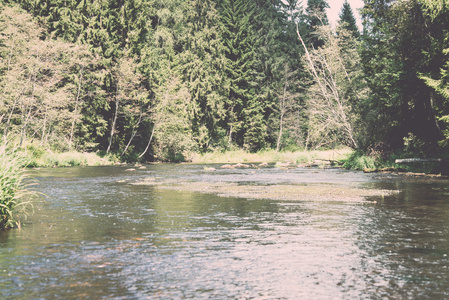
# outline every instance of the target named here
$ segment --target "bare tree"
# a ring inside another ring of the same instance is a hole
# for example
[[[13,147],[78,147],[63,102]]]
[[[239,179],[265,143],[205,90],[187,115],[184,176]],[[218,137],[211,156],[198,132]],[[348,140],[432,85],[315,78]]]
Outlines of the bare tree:
[[[0,112],[1,119],[0,132],[3,136],[3,144],[6,145],[11,139],[18,138],[23,145],[28,140],[39,140],[41,144],[47,144],[50,138],[58,142],[60,146],[65,147],[66,136],[69,136],[68,144],[71,149],[75,127],[80,118],[79,114],[84,73],[87,66],[96,62],[86,46],[66,43],[60,40],[49,39],[41,40],[41,30],[33,20],[31,16],[16,8],[4,7],[0,16],[0,56],[8,57],[5,61],[0,59],[0,66],[4,71],[0,76],[1,97]],[[71,101],[75,97],[75,104]]]
[[[353,125],[354,121],[351,111],[351,106],[349,94],[346,90],[351,89],[351,79],[348,71],[342,58],[342,52],[340,38],[350,38],[348,35],[340,34],[338,36],[333,33],[330,26],[321,26],[318,30],[319,37],[325,41],[325,45],[317,49],[307,47],[297,28],[297,35],[305,51],[305,58],[308,69],[313,78],[313,82],[307,102],[308,116],[309,120],[308,129],[307,143],[316,148],[320,147],[338,140],[342,143],[352,148],[358,148],[358,144]],[[358,60],[358,55],[350,59]]]

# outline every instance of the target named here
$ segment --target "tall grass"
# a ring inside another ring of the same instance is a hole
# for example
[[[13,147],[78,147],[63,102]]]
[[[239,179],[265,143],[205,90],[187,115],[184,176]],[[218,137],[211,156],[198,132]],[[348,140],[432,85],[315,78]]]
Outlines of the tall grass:
[[[31,198],[35,195],[29,188],[25,181],[26,176],[23,167],[24,164],[23,159],[17,152],[10,152],[0,149],[0,230],[5,228],[20,227],[20,219],[27,216],[27,215],[32,209]]]

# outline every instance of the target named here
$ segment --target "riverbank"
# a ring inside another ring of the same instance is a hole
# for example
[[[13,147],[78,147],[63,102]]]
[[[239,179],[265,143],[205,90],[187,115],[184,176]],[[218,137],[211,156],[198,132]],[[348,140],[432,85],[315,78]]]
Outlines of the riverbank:
[[[348,148],[338,148],[340,149],[306,151],[284,152],[277,152],[274,150],[263,150],[255,153],[251,153],[243,150],[224,151],[220,151],[205,153],[192,153],[185,155],[186,159],[183,163],[204,164],[243,164],[276,163],[284,165],[309,166],[339,166],[343,168],[367,172],[379,172],[410,173],[422,175],[447,175],[448,171],[433,164],[419,164],[399,165],[395,163],[395,156],[385,159],[380,160]],[[27,158],[24,162],[28,168],[68,167],[79,166],[101,166],[126,163],[113,154],[103,156],[98,153],[90,152],[77,152],[75,151],[59,153],[48,150],[27,149],[24,154]],[[126,162],[130,164],[143,163],[150,163],[143,161],[137,162]]]
[[[265,150],[254,153],[250,153],[243,150],[239,150],[222,152],[218,152],[199,154],[195,154],[191,156],[191,163],[202,163],[206,164],[211,163],[244,163],[269,162],[274,163],[278,162],[299,164],[302,163],[311,163],[316,160],[335,162],[341,162],[346,159],[353,151],[349,148],[343,148],[341,149],[306,151],[284,152],[277,152],[274,150]]]
[[[273,150],[264,150],[256,153],[252,153],[242,150],[227,151],[223,152],[199,153],[194,153],[189,155],[185,163],[205,164],[222,163],[255,163],[259,162],[303,164],[312,163],[315,161],[325,161],[337,164],[342,162],[349,157],[352,152],[350,148],[344,148],[333,150],[311,151],[281,152],[277,152]],[[102,156],[97,153],[89,152],[79,152],[73,151],[60,153],[47,150],[43,151],[29,151],[24,154],[28,157],[26,167],[60,167],[83,166],[91,166],[110,165],[120,163],[119,159],[113,155]]]
[[[58,152],[47,151],[43,152],[37,153],[29,152],[24,154],[27,158],[26,163],[26,167],[32,168],[36,168],[61,167],[88,166],[98,166],[111,165],[119,161],[110,155],[100,156],[99,154],[91,152],[77,152],[75,151],[58,153]]]

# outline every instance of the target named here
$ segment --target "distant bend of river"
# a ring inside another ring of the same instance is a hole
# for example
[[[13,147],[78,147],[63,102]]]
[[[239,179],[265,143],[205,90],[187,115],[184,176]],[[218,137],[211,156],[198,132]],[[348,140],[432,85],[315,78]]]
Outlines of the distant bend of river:
[[[449,179],[412,178],[392,175],[370,174],[334,169],[302,169],[282,170],[278,168],[224,170],[215,165],[216,171],[206,171],[202,165],[182,164],[154,164],[132,170],[123,166],[44,169],[31,172],[45,198],[35,204],[35,211],[20,230],[0,231],[0,299],[306,299],[449,299]],[[278,186],[285,187],[278,198],[251,197],[236,190],[224,197],[213,189],[224,187],[232,189],[246,185],[252,191],[263,190],[267,195]],[[373,194],[359,201],[345,201],[345,187],[374,191],[396,191],[377,196]],[[327,187],[326,194],[317,201],[307,195],[310,186]],[[287,196],[289,186],[304,188],[296,190],[295,198]],[[204,192],[187,189],[200,183]],[[332,198],[332,189],[340,196]]]

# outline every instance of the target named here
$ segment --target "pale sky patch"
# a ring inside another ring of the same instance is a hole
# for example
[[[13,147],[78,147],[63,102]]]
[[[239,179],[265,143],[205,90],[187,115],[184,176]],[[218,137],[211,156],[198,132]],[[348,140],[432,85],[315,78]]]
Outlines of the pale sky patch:
[[[342,7],[345,0],[329,0],[327,1],[331,9],[327,9],[327,14],[330,24],[334,26],[336,25],[339,19],[339,15],[341,12]],[[361,18],[359,13],[359,9],[363,8],[364,3],[363,0],[348,0],[348,4],[349,3],[351,7],[358,26],[360,30],[362,27],[361,22]],[[304,1],[304,5],[306,5],[308,1]]]

